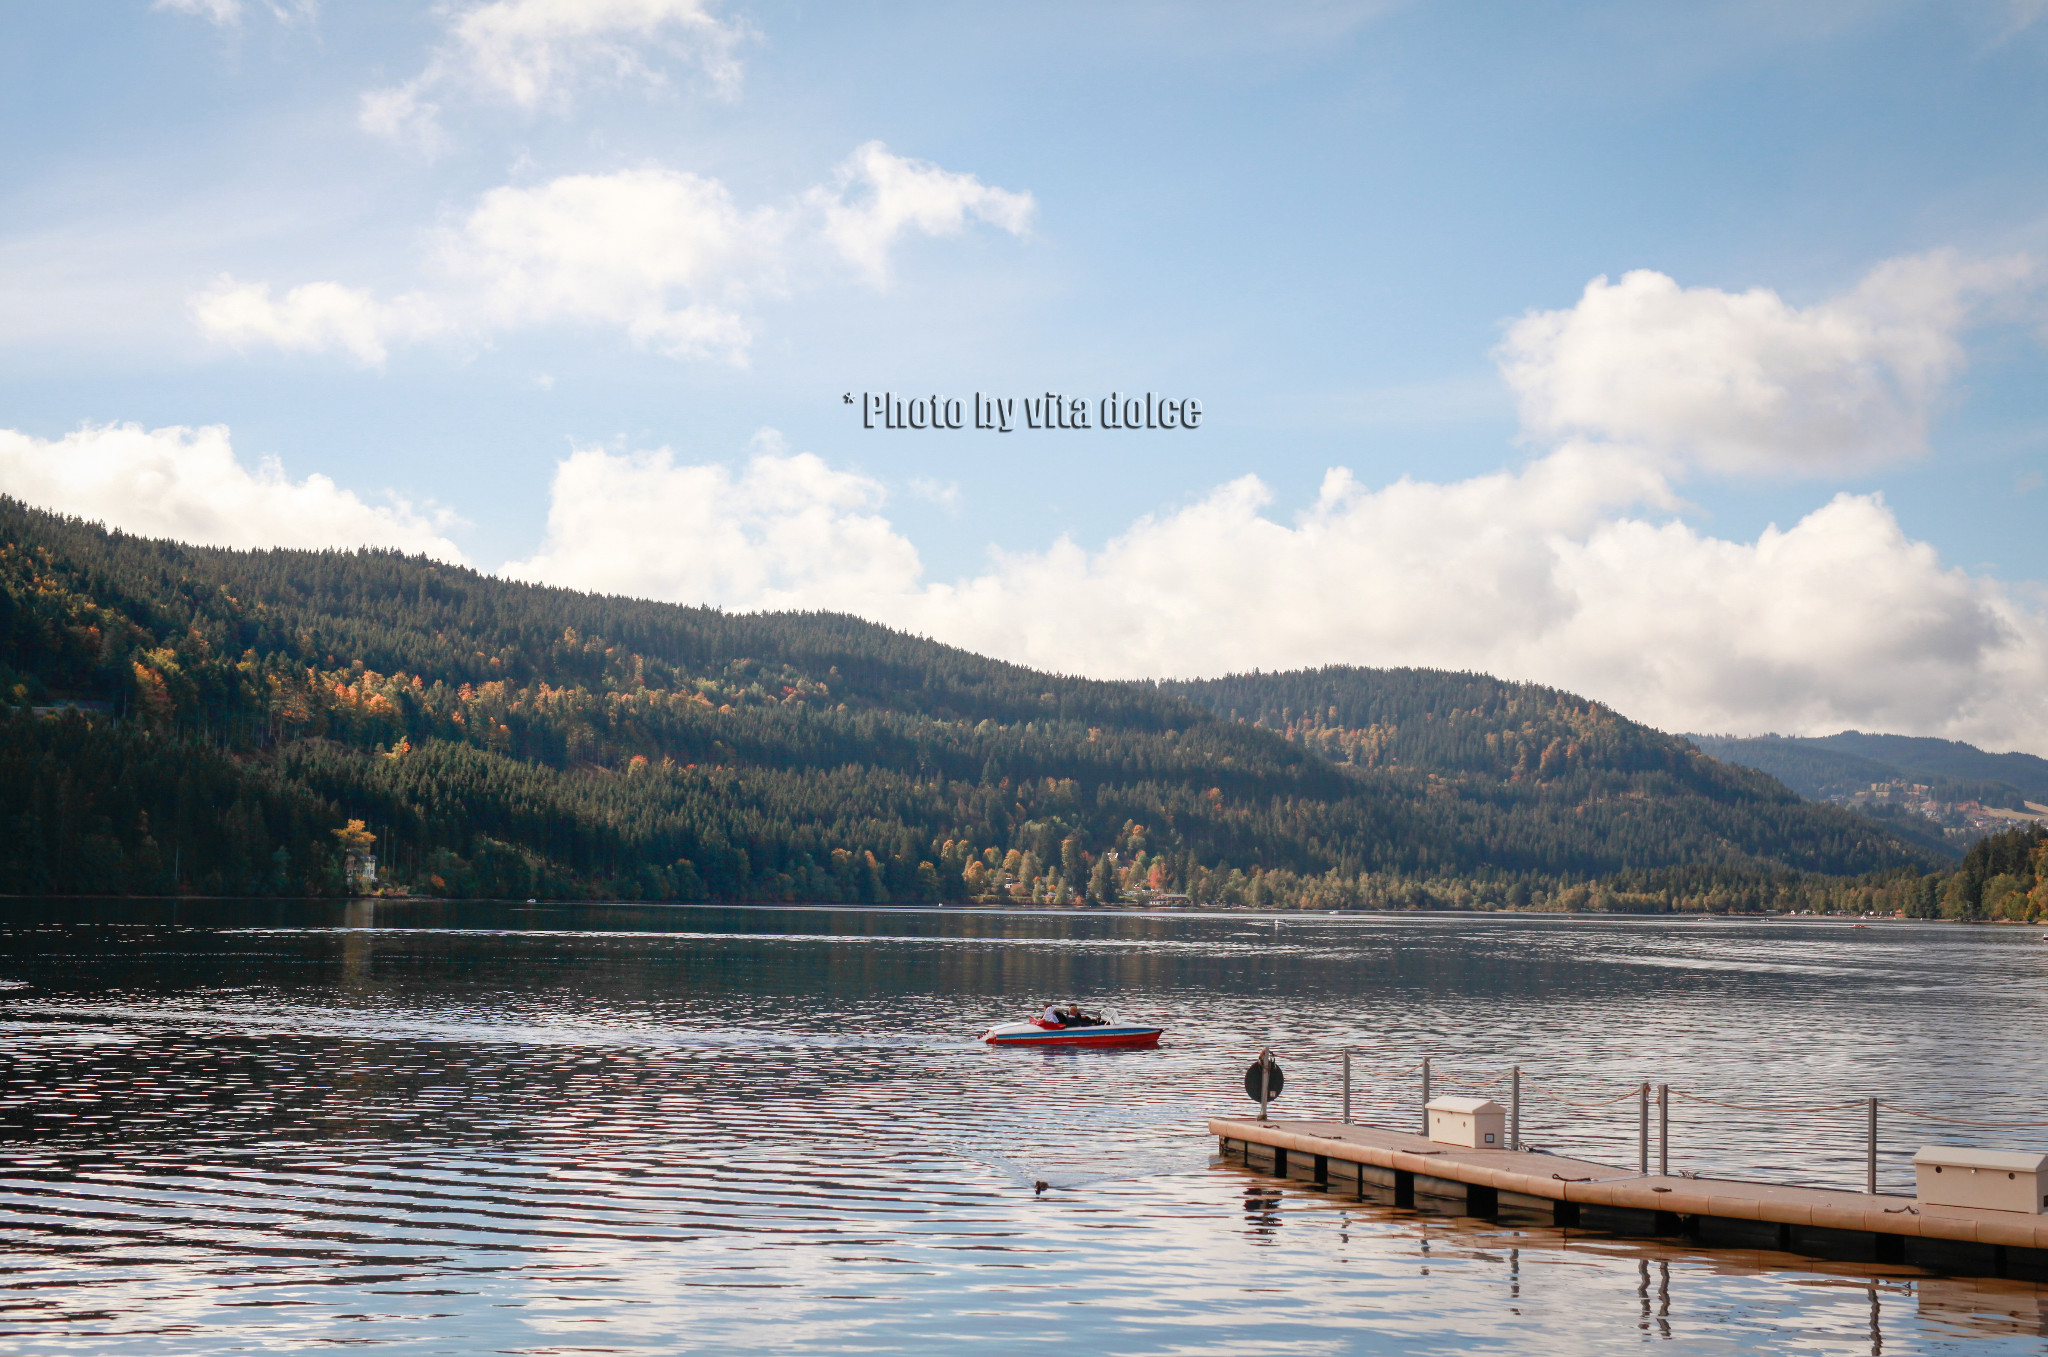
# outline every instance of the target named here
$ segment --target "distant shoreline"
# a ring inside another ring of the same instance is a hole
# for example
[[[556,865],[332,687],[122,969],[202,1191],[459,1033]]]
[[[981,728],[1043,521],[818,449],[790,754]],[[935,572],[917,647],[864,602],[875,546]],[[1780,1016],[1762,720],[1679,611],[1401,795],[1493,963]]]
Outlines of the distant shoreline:
[[[1487,918],[1661,921],[1793,921],[1818,923],[1984,925],[2019,927],[2048,927],[2017,920],[1925,918],[1849,913],[1564,910],[1513,908],[1482,910],[1465,908],[1320,910],[1258,909],[1246,906],[1168,907],[1105,905],[1072,906],[776,901],[697,901],[479,898],[419,896],[285,897],[205,895],[129,896],[0,893],[0,901],[99,901],[124,904],[236,903],[282,905],[474,905],[547,910],[625,908],[669,910],[706,909],[743,909],[764,911],[1006,915],[1060,917],[1250,918],[1280,920]]]

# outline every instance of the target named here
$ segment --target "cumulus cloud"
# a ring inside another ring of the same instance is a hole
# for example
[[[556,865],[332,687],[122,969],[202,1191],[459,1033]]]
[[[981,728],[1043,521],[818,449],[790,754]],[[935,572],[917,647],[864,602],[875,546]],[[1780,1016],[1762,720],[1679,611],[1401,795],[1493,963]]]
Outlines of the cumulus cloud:
[[[1283,518],[1259,477],[1240,477],[1187,505],[1145,516],[1097,549],[1064,538],[1040,550],[992,555],[986,568],[956,581],[929,581],[914,545],[889,521],[883,485],[762,436],[738,468],[656,452],[579,448],[557,468],[545,542],[507,575],[586,589],[742,609],[838,608],[1032,666],[1111,677],[1186,676],[1339,663],[1467,668],[1561,685],[1665,728],[1820,733],[1853,726],[2048,752],[2048,612],[2039,600],[1952,565],[1905,532],[1881,496],[1842,494],[1747,541],[1715,536],[1688,522],[1677,485],[1690,470],[1823,472],[1918,453],[1976,311],[2029,279],[2025,261],[1975,262],[1944,254],[1890,262],[1842,297],[1800,309],[1769,293],[1686,289],[1653,273],[1594,283],[1576,308],[1517,320],[1497,356],[1543,449],[1522,466],[1445,483],[1407,478],[1375,487],[1336,467],[1309,508]],[[502,225],[459,229],[483,279],[511,279],[491,324],[575,315],[632,329],[646,296],[701,297],[713,278],[765,268],[721,253],[774,233],[745,219],[706,183],[657,180],[648,189],[603,182],[506,194]],[[671,215],[696,215],[703,248],[639,247],[645,268],[574,248],[612,190],[669,194]]]
[[[1942,390],[1964,361],[1958,335],[1977,307],[2029,281],[2034,269],[2028,259],[1971,260],[1944,251],[1884,263],[1848,294],[1803,309],[1764,288],[1735,294],[1711,288],[1682,288],[1668,276],[1646,270],[1627,273],[1618,283],[1596,277],[1572,309],[1529,313],[1510,327],[1496,357],[1518,398],[1525,429],[1544,439],[1585,436],[1627,444],[1673,461],[1725,472],[1827,472],[1875,465],[1924,452],[1929,421]]]
[[[602,532],[558,532],[525,574],[663,598],[747,608],[837,607],[1030,665],[1120,678],[1345,663],[1470,668],[1582,691],[1665,728],[1825,732],[1853,726],[2048,750],[2048,615],[2000,584],[1944,563],[1930,545],[1910,539],[1880,496],[1839,495],[1791,525],[1742,541],[1714,537],[1687,523],[1675,481],[1690,470],[1826,472],[1920,453],[1944,386],[1963,366],[1960,337],[1978,309],[2029,281],[2027,260],[1971,261],[1946,252],[1885,263],[1844,296],[1800,309],[1771,293],[1688,289],[1651,272],[1594,282],[1571,310],[1534,313],[1512,324],[1496,358],[1521,401],[1527,435],[1552,446],[1522,467],[1443,484],[1406,478],[1375,489],[1334,468],[1313,505],[1286,522],[1271,515],[1268,486],[1247,475],[1182,508],[1147,516],[1095,551],[1063,538],[1042,551],[995,555],[984,572],[953,582],[926,581],[912,545],[881,516],[878,486],[854,498],[793,492],[786,510],[761,492],[777,482],[659,459],[633,462],[630,485],[583,472],[556,482],[556,511],[565,522],[598,523],[621,500],[653,501],[671,480],[707,525],[741,518],[749,531],[640,537],[629,563]],[[781,557],[788,540],[861,543],[844,561],[829,550]],[[802,483],[822,486],[834,473],[813,462]]]
[[[419,75],[401,85],[370,91],[363,96],[359,121],[368,132],[432,149],[444,139],[439,124],[440,100],[455,93],[530,110],[546,106],[566,107],[579,87],[592,82],[661,81],[661,73],[647,63],[651,54],[695,63],[715,92],[730,93],[741,79],[736,49],[747,33],[741,25],[720,20],[702,0],[493,0],[454,8],[448,12],[446,40]],[[189,0],[193,3],[220,4],[235,0]]]
[[[1036,206],[1031,195],[984,185],[974,175],[946,171],[934,165],[893,156],[876,140],[860,146],[839,168],[833,188],[813,190],[810,198],[823,214],[825,236],[838,251],[878,286],[887,283],[889,252],[898,239],[912,228],[928,236],[958,235],[971,217],[1018,235],[1025,234]]]
[[[614,326],[638,344],[680,359],[711,358],[743,363],[754,334],[748,304],[820,276],[820,259],[841,260],[878,285],[886,280],[888,254],[906,234],[945,235],[962,231],[971,217],[1022,235],[1033,207],[1030,195],[991,188],[974,177],[894,156],[878,143],[867,143],[840,167],[831,187],[812,190],[788,205],[741,208],[719,180],[659,167],[561,177],[534,187],[503,186],[486,192],[463,220],[437,234],[429,259],[432,286],[388,300],[338,282],[307,282],[275,297],[270,285],[223,278],[193,301],[194,319],[209,337],[240,346],[263,344],[304,352],[343,352],[368,365],[381,365],[393,343],[560,323]]]
[[[877,513],[884,489],[870,478],[830,468],[813,454],[789,454],[771,433],[757,439],[754,456],[737,475],[721,465],[678,465],[669,449],[631,455],[583,448],[561,462],[554,480],[545,540],[534,557],[504,567],[505,575],[598,592],[755,607],[861,608],[914,588],[919,568],[916,550]]]
[[[1342,468],[1329,472],[1316,503],[1287,522],[1269,515],[1270,489],[1248,475],[1181,509],[1145,517],[1097,551],[1064,539],[1043,551],[995,556],[986,572],[952,583],[926,583],[915,547],[880,514],[882,487],[809,456],[761,452],[738,474],[657,454],[580,451],[563,463],[554,485],[546,546],[508,574],[575,587],[743,609],[839,608],[1027,665],[1107,677],[1188,676],[1338,663],[1466,668],[1546,682],[1599,698],[1663,728],[1826,733],[1853,726],[2048,750],[2048,622],[1998,584],[1944,564],[1929,545],[1909,539],[1880,497],[1840,495],[1794,524],[1745,542],[1712,537],[1671,516],[1677,502],[1661,473],[1618,449],[1579,442],[1516,469],[1443,484],[1408,479],[1370,489]]]
[[[267,343],[288,351],[317,352],[338,348],[373,366],[386,358],[386,339],[400,328],[400,313],[376,301],[367,291],[346,288],[336,283],[312,283],[293,288],[281,299],[273,298],[269,284],[241,284],[225,274],[211,288],[193,301],[194,316],[204,332],[238,346],[254,342]]]
[[[195,544],[245,548],[276,546],[313,549],[384,545],[460,563],[463,555],[443,534],[455,522],[450,514],[425,512],[401,500],[375,507],[319,473],[292,481],[275,459],[266,459],[252,471],[236,458],[226,427],[143,429],[136,424],[87,426],[57,440],[44,440],[12,430],[0,430],[0,492],[43,508],[104,523],[138,535],[172,538]]]
[[[787,227],[773,211],[741,212],[721,183],[690,174],[652,168],[609,175],[571,175],[531,189],[503,187],[487,192],[462,227],[441,242],[442,271],[477,299],[474,308],[492,325],[506,327],[566,320],[618,324],[636,341],[678,357],[743,355],[751,336],[745,320],[712,298],[738,298],[775,278],[778,244]]]
[[[1520,470],[1441,485],[1405,481],[1373,491],[1334,471],[1317,503],[1289,524],[1264,516],[1265,487],[1247,478],[1180,512],[1145,520],[1097,553],[1069,545],[1002,561],[988,574],[898,603],[894,615],[945,638],[1042,665],[1076,654],[1102,674],[1211,673],[1341,662],[1469,668],[1547,682],[1608,700],[1634,716],[1666,727],[1827,732],[1853,726],[2048,746],[2048,626],[1997,585],[1943,565],[1931,547],[1908,539],[1879,497],[1839,496],[1794,525],[1747,542],[1715,538],[1655,511],[1669,492],[1584,448],[1570,448]]]

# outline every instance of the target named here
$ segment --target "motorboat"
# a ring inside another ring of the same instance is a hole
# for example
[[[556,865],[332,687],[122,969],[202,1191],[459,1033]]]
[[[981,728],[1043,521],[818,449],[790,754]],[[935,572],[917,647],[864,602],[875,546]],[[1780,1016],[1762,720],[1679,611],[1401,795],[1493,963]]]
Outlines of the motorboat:
[[[1164,1029],[1149,1024],[1108,1019],[1079,1024],[1060,1024],[1037,1018],[991,1026],[980,1039],[993,1046],[1128,1048],[1156,1046]]]

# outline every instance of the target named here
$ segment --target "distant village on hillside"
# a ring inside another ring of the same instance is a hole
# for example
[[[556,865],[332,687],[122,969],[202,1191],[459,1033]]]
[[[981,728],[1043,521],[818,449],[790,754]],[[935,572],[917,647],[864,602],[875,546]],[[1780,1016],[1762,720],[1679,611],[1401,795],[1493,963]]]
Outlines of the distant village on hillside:
[[[1963,845],[1987,834],[2027,823],[2048,823],[2048,805],[2027,800],[2024,809],[1985,806],[1977,800],[1947,801],[1938,798],[1936,786],[1895,779],[1871,784],[1862,790],[1826,796],[1829,802],[1855,807],[1887,804],[1925,817],[1939,824],[1950,838]]]
[[[1698,747],[1713,757],[1768,773],[1804,797],[1886,816],[1909,815],[1932,821],[1949,848],[1961,850],[1989,834],[2029,824],[2048,823],[2048,759],[2021,752],[1991,753],[1960,741],[1845,731],[1828,737],[1691,735]]]

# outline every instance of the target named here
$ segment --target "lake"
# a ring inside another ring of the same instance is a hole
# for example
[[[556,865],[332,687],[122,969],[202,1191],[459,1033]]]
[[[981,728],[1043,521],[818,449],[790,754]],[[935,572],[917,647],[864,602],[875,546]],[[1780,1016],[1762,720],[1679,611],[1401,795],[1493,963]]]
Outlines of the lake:
[[[1524,1138],[1548,1149],[1633,1165],[1636,1106],[1585,1107],[1644,1079],[1745,1108],[1841,1103],[1871,1095],[1946,1118],[2048,1119],[2048,948],[2035,931],[1932,924],[1440,916],[1297,916],[377,903],[1,901],[0,1331],[8,1353],[185,1354],[359,1348],[396,1353],[902,1352],[1248,1354],[1674,1351],[1860,1353],[2048,1352],[2048,1295],[2041,1287],[1527,1228],[1343,1202],[1221,1163],[1205,1118],[1246,1113],[1243,1067],[1270,1045],[1289,1075],[1277,1115],[1334,1115],[1341,1095],[1339,1052],[1356,1049],[1355,1118],[1410,1128],[1419,1120],[1416,1060],[1432,1057],[1438,1092],[1501,1091],[1509,1064],[1525,1067]],[[1864,1172],[1863,1112],[1738,1111],[1680,1097],[1672,1109],[1672,1168],[1858,1189]],[[985,1026],[1068,996],[1167,1025],[1158,1051],[993,1051],[973,1039]],[[1923,1142],[2040,1146],[2048,1133],[1982,1130],[1885,1114],[1883,1187],[1910,1193],[1910,1153]]]

